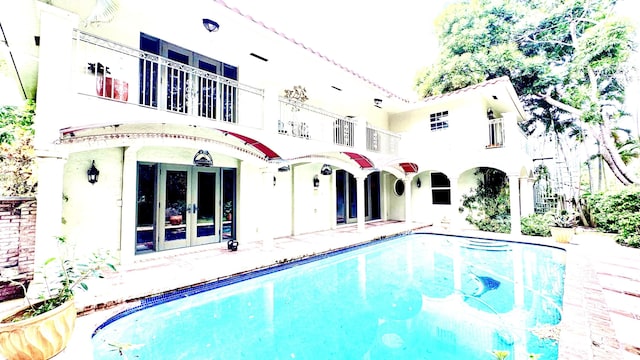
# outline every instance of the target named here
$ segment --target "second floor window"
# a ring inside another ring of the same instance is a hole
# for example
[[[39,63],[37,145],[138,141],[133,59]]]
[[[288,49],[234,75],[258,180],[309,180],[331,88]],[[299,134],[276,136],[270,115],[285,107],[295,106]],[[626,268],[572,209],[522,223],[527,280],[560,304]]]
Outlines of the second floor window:
[[[448,111],[441,111],[443,112],[439,112],[430,114],[430,130],[433,131],[444,129],[448,128]]]

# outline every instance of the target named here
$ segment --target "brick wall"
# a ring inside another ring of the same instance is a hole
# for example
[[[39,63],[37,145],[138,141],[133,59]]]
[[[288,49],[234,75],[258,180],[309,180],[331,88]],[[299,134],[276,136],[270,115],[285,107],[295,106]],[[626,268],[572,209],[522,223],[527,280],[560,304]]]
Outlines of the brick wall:
[[[26,285],[33,279],[34,271],[35,232],[36,212],[36,202],[33,198],[15,197],[1,197],[0,202],[0,272],[4,275],[8,275]],[[24,296],[21,286],[0,281],[0,301],[18,298]]]

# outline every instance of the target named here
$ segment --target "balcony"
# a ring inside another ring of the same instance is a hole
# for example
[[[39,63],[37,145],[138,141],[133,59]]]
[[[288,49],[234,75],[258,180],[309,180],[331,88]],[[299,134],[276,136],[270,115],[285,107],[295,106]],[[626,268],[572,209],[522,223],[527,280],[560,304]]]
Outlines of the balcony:
[[[501,148],[505,147],[506,132],[508,132],[512,143],[517,144],[523,153],[529,154],[529,150],[527,146],[527,137],[520,127],[516,123],[506,122],[506,126],[505,123],[504,118],[497,118],[495,119],[490,119],[488,126],[488,144],[486,145],[486,149]]]
[[[358,125],[358,120],[280,96],[278,114],[272,114],[265,110],[273,108],[265,105],[264,91],[229,78],[164,57],[120,44],[76,30],[74,38],[74,89],[81,97],[91,99],[91,107],[99,114],[111,114],[115,112],[126,112],[127,116],[118,116],[129,121],[147,121],[167,123],[184,123],[220,127],[233,131],[249,128],[289,137],[298,140],[311,140],[359,151],[367,151],[385,154],[396,154],[400,136],[387,131]],[[81,126],[85,123],[71,123],[64,126]],[[75,121],[85,121],[83,116],[77,116]],[[277,126],[273,123],[277,117]]]

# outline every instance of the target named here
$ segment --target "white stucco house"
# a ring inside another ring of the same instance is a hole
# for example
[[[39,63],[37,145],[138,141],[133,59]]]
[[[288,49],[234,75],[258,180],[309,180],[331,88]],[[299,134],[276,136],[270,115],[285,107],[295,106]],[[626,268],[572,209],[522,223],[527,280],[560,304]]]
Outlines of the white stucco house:
[[[50,237],[63,234],[82,251],[107,248],[117,253],[122,264],[146,256],[194,246],[227,247],[227,240],[238,240],[239,246],[256,241],[269,248],[273,238],[328,229],[382,219],[436,224],[447,218],[456,227],[465,223],[459,210],[461,195],[475,184],[474,169],[489,166],[506,172],[510,183],[512,232],[520,234],[520,217],[533,212],[532,161],[526,150],[526,138],[517,124],[527,117],[508,78],[498,78],[452,93],[415,102],[408,101],[292,37],[219,0],[188,0],[189,5],[173,6],[167,1],[121,1],[116,12],[105,11],[93,2],[24,0],[1,6],[0,19],[6,42],[0,46],[15,64],[14,76],[25,97],[37,99],[36,142],[39,171],[36,259],[44,259],[53,244]]]

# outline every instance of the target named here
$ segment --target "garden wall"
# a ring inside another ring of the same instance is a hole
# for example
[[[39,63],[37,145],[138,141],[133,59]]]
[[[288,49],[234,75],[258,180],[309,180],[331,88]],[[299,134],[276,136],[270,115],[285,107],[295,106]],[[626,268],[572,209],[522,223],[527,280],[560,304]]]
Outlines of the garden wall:
[[[35,237],[36,219],[36,200],[32,197],[0,197],[0,275],[10,277],[27,285],[33,279],[34,271]],[[0,281],[0,302],[25,296],[20,286]]]

